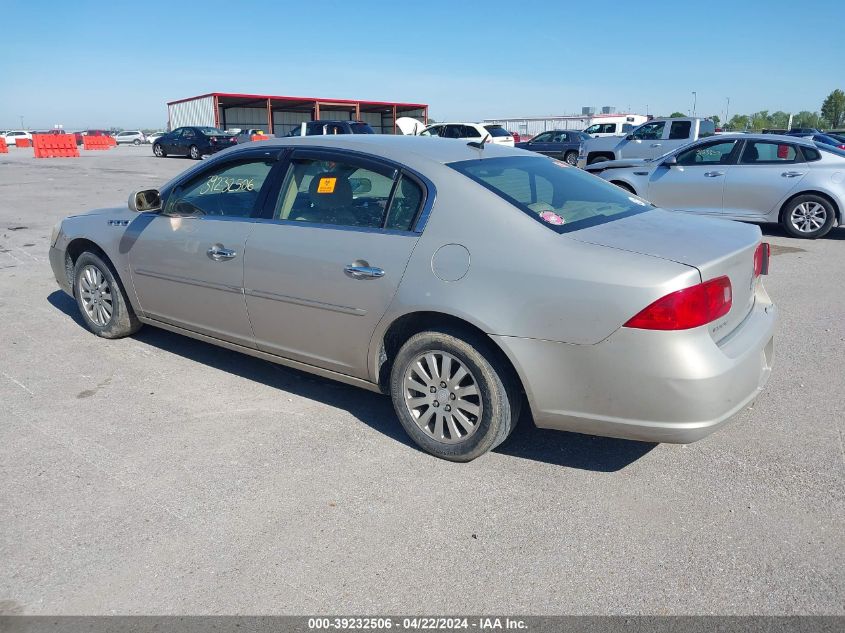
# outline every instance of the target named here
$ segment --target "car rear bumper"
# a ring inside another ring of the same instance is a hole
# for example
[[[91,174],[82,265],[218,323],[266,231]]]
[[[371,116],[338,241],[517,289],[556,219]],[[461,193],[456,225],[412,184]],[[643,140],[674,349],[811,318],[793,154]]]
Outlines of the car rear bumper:
[[[622,328],[600,343],[593,345],[572,345],[526,338],[494,337],[513,361],[522,379],[537,427],[653,442],[688,443],[702,438],[719,428],[760,393],[770,376],[773,358],[773,338],[777,312],[761,284],[757,292],[755,306],[740,326],[718,344],[713,341],[706,327],[677,332],[652,331]]]

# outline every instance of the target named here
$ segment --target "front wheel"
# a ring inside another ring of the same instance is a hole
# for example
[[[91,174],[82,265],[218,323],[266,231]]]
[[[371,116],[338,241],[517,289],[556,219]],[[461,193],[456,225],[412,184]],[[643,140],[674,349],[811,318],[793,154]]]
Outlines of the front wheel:
[[[153,147],[153,151],[154,155],[160,158],[166,156],[166,153],[163,148],[159,143],[155,143]]]
[[[190,158],[195,160],[199,160],[201,157],[200,153],[198,149],[195,145],[191,145],[189,150],[189,154]]]
[[[831,230],[835,219],[835,215],[833,207],[827,199],[811,194],[799,196],[793,199],[785,206],[781,218],[781,223],[786,232],[794,237],[808,239],[815,239],[823,236]]]
[[[129,302],[122,286],[109,265],[94,253],[86,251],[79,256],[74,267],[74,294],[84,322],[88,329],[98,336],[109,339],[120,338],[130,335],[137,331],[141,326]]]
[[[609,160],[606,156],[598,155],[600,156],[596,156],[592,157],[588,160],[588,164],[591,165],[602,162],[605,162]]]
[[[577,162],[578,152],[574,151],[568,151],[564,157],[564,161],[568,164],[572,166],[576,166]]]
[[[419,447],[437,457],[458,462],[471,461],[502,443],[517,424],[521,400],[510,372],[493,352],[489,344],[478,337],[459,332],[441,331],[426,331],[413,336],[401,347],[392,366],[390,382],[391,395],[396,413],[409,436]]]

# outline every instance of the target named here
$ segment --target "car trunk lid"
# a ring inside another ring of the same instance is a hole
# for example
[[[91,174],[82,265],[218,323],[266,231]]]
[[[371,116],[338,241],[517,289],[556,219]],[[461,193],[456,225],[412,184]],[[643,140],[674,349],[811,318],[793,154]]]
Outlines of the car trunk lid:
[[[760,280],[754,275],[754,254],[762,234],[757,226],[709,218],[699,217],[655,209],[646,212],[565,234],[568,238],[672,261],[694,267],[700,272],[702,282],[728,275],[731,282],[732,306],[726,315],[706,325],[712,337],[717,342],[732,332],[745,318],[753,307],[756,287]]]

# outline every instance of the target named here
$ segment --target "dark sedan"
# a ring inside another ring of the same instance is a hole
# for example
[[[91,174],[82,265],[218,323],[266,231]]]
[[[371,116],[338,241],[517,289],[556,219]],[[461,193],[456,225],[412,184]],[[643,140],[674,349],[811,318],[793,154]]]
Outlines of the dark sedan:
[[[561,130],[550,130],[542,133],[525,142],[516,143],[515,147],[547,155],[563,160],[571,165],[576,166],[580,143],[591,138],[581,131]]]
[[[197,160],[206,155],[212,154],[237,144],[237,138],[217,128],[211,127],[180,127],[158,138],[153,145],[153,153],[160,158],[170,155],[182,155]]]

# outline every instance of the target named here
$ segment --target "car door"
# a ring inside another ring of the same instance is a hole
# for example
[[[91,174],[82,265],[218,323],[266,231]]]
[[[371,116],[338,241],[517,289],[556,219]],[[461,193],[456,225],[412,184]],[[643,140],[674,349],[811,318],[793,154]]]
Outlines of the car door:
[[[201,146],[201,138],[199,134],[195,129],[189,127],[185,127],[179,141],[179,145],[175,152],[179,153],[183,153],[188,156],[190,150],[190,146],[193,145]]]
[[[724,195],[724,214],[730,217],[771,221],[777,222],[781,204],[799,185],[809,171],[809,167],[795,144],[782,141],[755,140],[747,139],[737,165],[731,169],[727,176]]]
[[[246,301],[259,350],[359,378],[369,379],[367,357],[371,336],[397,289],[419,234],[412,229],[428,192],[420,179],[386,163],[343,152],[324,150],[297,150],[292,154],[272,217],[258,223],[247,243],[244,281]]]
[[[277,152],[264,151],[217,162],[188,177],[168,194],[163,210],[159,214],[143,213],[131,223],[121,244],[127,250],[133,284],[143,313],[150,318],[249,347],[255,347],[243,292],[243,275],[244,249],[267,188],[272,187],[270,173],[276,163]]]
[[[177,153],[178,142],[184,128],[177,128],[177,129],[165,135],[160,139],[160,143],[165,151],[166,152],[172,154]]]
[[[554,132],[546,131],[536,136],[528,142],[528,149],[537,153],[546,154],[551,151],[551,142],[553,138]]]
[[[665,121],[652,121],[641,126],[625,139],[620,146],[620,153],[622,158],[653,158],[663,154],[664,150],[662,151],[664,134],[668,132]]]
[[[653,204],[663,208],[700,214],[717,215],[722,214],[723,193],[727,175],[736,158],[741,143],[735,139],[723,139],[699,143],[674,155],[676,163],[671,165],[664,161],[651,172],[648,189],[646,196]]]

